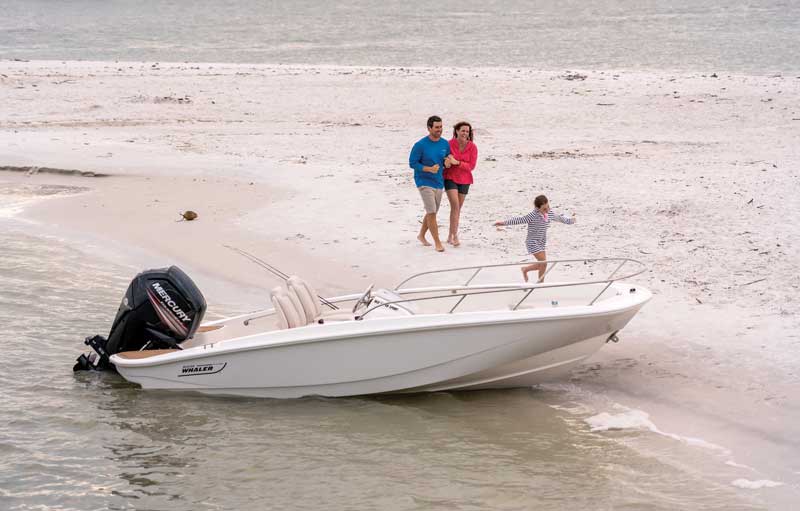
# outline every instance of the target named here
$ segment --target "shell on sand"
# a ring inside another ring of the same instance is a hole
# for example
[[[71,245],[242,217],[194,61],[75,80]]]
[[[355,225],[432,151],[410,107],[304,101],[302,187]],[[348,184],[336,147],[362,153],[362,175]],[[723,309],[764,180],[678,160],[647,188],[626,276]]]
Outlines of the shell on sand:
[[[183,220],[190,221],[195,220],[198,216],[199,215],[195,212],[190,210],[186,210],[185,212],[179,213]]]

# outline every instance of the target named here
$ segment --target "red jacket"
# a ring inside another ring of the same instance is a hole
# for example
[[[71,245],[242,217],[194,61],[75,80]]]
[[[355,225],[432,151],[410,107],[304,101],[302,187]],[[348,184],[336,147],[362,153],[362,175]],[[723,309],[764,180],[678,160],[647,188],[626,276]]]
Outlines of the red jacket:
[[[454,137],[449,143],[452,155],[461,164],[449,167],[444,170],[444,179],[448,179],[453,181],[458,184],[473,184],[472,170],[476,167],[478,156],[477,146],[471,141],[468,142],[464,151],[460,151],[458,141]]]

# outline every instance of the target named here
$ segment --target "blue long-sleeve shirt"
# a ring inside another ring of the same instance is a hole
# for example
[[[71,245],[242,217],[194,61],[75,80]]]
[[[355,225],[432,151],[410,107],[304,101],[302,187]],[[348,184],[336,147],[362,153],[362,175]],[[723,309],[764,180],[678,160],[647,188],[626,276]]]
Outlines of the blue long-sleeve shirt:
[[[442,138],[435,142],[426,136],[415,143],[411,151],[409,158],[409,166],[414,169],[414,179],[417,187],[426,186],[433,188],[442,189],[444,185],[443,170],[444,172],[444,159],[450,152],[449,143]],[[439,169],[436,173],[426,172],[422,170],[423,166],[432,166],[436,164],[439,164]]]

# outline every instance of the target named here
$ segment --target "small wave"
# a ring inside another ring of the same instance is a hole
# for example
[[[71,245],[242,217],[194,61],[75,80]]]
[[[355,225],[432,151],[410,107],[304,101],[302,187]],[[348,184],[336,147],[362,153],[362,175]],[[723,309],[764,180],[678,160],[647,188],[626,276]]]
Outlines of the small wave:
[[[688,445],[719,451],[726,453],[730,453],[729,449],[723,447],[699,438],[687,437],[662,431],[651,421],[648,414],[642,410],[630,409],[617,404],[616,407],[625,409],[624,413],[612,414],[604,412],[588,418],[586,422],[591,428],[592,432],[623,430],[643,430],[652,432],[679,441]]]
[[[737,479],[731,482],[732,485],[740,488],[749,489],[755,489],[768,488],[782,486],[784,483],[768,480],[759,480],[753,481],[745,479]]]
[[[726,465],[738,468],[742,468],[750,470],[754,470],[752,467],[742,464],[736,462],[732,460],[729,460],[725,462]]]
[[[21,185],[6,185],[0,184],[0,218],[11,218],[17,215],[24,210],[27,206],[39,201],[56,196],[72,195],[87,192],[89,188],[74,186],[25,184]]]
[[[592,432],[603,431],[626,430],[632,429],[641,430],[657,431],[656,426],[649,419],[649,414],[639,410],[631,409],[619,414],[612,414],[605,412],[589,417],[586,421],[590,426]]]
[[[453,18],[466,17],[475,17],[486,16],[487,14],[486,12],[468,11],[463,12],[458,12],[448,13],[448,16]]]

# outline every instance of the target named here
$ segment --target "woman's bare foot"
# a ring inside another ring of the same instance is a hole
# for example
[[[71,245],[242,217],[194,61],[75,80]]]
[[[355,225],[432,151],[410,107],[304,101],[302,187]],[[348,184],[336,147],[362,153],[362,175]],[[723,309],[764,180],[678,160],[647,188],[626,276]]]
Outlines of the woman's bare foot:
[[[528,271],[524,268],[521,269],[523,275],[524,281],[526,282],[530,281],[528,279]]]
[[[445,250],[444,246],[440,244],[437,244],[435,248],[437,252],[444,252]]]
[[[430,244],[425,237],[419,236],[416,238],[425,246],[431,246],[431,242]]]
[[[452,245],[456,247],[460,246],[460,241],[457,236],[454,236],[452,240]]]

